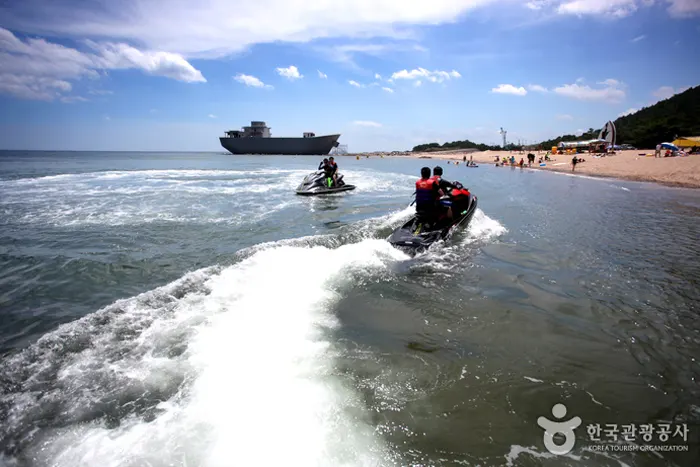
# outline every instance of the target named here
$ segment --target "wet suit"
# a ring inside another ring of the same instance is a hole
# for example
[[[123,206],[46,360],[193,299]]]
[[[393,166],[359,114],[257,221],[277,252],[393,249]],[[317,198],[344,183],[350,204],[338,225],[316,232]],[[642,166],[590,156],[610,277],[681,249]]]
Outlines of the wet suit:
[[[324,168],[327,177],[332,179],[332,185],[335,186],[336,184],[336,176],[338,169],[337,163],[329,161],[329,163]],[[331,186],[330,182],[329,184],[329,188]]]

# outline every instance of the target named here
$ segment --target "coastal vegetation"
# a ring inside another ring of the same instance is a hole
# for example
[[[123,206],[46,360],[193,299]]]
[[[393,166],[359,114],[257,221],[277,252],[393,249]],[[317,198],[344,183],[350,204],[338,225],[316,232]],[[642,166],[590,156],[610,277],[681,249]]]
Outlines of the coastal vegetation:
[[[501,150],[500,146],[495,147],[484,144],[476,143],[469,140],[465,140],[461,141],[456,141],[443,143],[442,145],[436,142],[418,145],[411,150],[414,152],[427,152],[451,150],[464,149],[472,149],[480,151],[493,150]]]
[[[614,122],[618,132],[618,143],[630,144],[639,148],[652,148],[662,142],[670,142],[680,136],[695,136],[700,135],[700,86],[696,86],[635,113],[619,118]]]
[[[653,148],[661,142],[671,142],[679,136],[695,136],[700,135],[700,86],[697,86],[628,115],[620,117],[614,121],[617,132],[617,144],[627,144],[640,148]],[[539,146],[544,149],[555,146],[560,142],[594,139],[598,137],[600,130],[591,128],[587,132],[577,135],[565,135],[549,140],[541,142]]]
[[[696,86],[631,114],[617,118],[614,122],[617,130],[617,144],[627,144],[640,148],[653,148],[661,142],[670,142],[680,136],[696,136],[700,134],[700,86]],[[428,152],[461,149],[474,149],[479,151],[492,150],[506,150],[521,149],[517,145],[509,144],[505,148],[476,143],[467,140],[439,144],[435,142],[416,146],[411,150],[415,152]],[[565,142],[594,139],[598,137],[600,129],[589,128],[586,132],[577,135],[569,134],[541,142],[533,147],[541,149],[546,149],[557,146],[559,142]]]

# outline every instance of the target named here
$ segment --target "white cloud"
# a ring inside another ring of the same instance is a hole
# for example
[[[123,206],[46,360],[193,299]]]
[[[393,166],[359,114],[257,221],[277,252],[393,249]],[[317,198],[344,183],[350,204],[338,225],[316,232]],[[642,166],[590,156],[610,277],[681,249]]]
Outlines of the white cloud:
[[[422,85],[422,81],[420,80],[418,80],[414,82],[414,86],[416,87],[420,87]]]
[[[548,89],[540,85],[535,84],[531,84],[527,86],[529,90],[534,92],[547,93],[548,91]]]
[[[180,55],[167,52],[143,52],[123,43],[106,43],[100,44],[88,41],[91,46],[99,52],[98,64],[107,69],[123,69],[138,68],[151,75],[162,76],[185,82],[206,82],[200,71],[196,69]]]
[[[77,37],[108,38],[142,45],[149,50],[167,50],[188,58],[217,58],[244,51],[253,45],[281,42],[307,43],[313,40],[345,37],[358,39],[385,38],[403,39],[419,37],[419,26],[436,26],[455,22],[471,11],[489,5],[511,5],[518,3],[534,10],[553,9],[561,14],[584,15],[624,16],[646,5],[655,4],[664,5],[670,15],[680,17],[700,14],[700,3],[696,0],[517,0],[437,0],[407,4],[400,0],[309,2],[282,0],[265,0],[261,3],[223,0],[207,0],[199,2],[156,0],[87,1],[63,0],[23,0],[11,3],[13,8],[3,8],[3,26],[31,33],[47,33]]]
[[[195,3],[182,1],[150,0],[123,0],[119,2],[76,2],[72,0],[55,0],[49,3],[42,0],[24,0],[6,14],[3,10],[3,23],[9,27],[23,25],[25,30],[43,31],[86,37],[119,38],[146,45],[150,49],[174,51],[188,57],[220,57],[242,51],[254,44],[281,42],[305,43],[315,39],[347,37],[358,38],[383,37],[408,37],[412,34],[408,29],[413,26],[429,26],[452,23],[469,11],[502,0],[437,0],[412,4],[408,8],[403,0],[380,0],[358,2],[354,0],[338,0],[331,2],[307,2],[283,0],[265,0],[261,3],[232,2],[225,0],[207,0]]]
[[[110,95],[114,94],[113,91],[109,90],[91,90],[87,93],[94,95]]]
[[[98,43],[91,41],[83,41],[94,52],[85,52],[41,39],[20,40],[9,31],[0,27],[0,92],[27,99],[51,100],[61,97],[63,93],[70,91],[72,87],[68,80],[76,80],[84,77],[96,79],[100,77],[100,72],[107,70],[130,69],[139,69],[150,75],[162,76],[185,82],[207,82],[200,72],[179,55],[165,52],[144,52],[122,43]]]
[[[327,79],[327,74],[324,73],[318,70],[317,70],[319,77],[323,79]]]
[[[510,84],[500,84],[499,86],[491,90],[492,93],[509,94],[521,96],[525,96],[527,94],[527,90],[523,87],[516,87]]]
[[[668,8],[669,14],[673,17],[678,17],[678,18],[695,16],[700,14],[700,2],[697,0],[668,0],[666,2],[671,4]]]
[[[353,80],[349,80],[348,83],[353,86],[356,87],[360,88],[364,87],[363,85]]]
[[[64,96],[60,98],[61,102],[65,103],[84,102],[88,101],[89,100],[85,98],[80,96]]]
[[[264,84],[261,80],[254,76],[240,73],[233,77],[233,79],[242,84],[246,86],[251,87],[271,89],[273,88],[273,86]]]
[[[16,75],[4,73],[0,73],[0,93],[12,95],[24,99],[47,100],[52,100],[58,97],[64,92],[70,92],[72,88],[71,84],[66,81],[48,77],[25,75]]]
[[[217,116],[213,114],[209,114],[208,117],[212,119],[216,119],[217,117]]]
[[[573,120],[573,116],[566,114],[560,114],[555,117],[559,120],[569,121]]]
[[[637,112],[639,109],[634,108],[630,108],[625,111],[619,114],[618,113],[618,118],[621,117],[627,116]]]
[[[435,83],[441,83],[448,80],[460,78],[461,74],[453,69],[451,72],[438,70],[430,71],[421,67],[408,71],[407,69],[401,70],[392,74],[391,79],[395,80],[399,79],[412,80],[418,80],[416,79],[426,80]]]
[[[610,78],[596,84],[603,85],[609,87],[617,87],[623,85],[620,81],[613,79]]]
[[[632,43],[638,42],[646,38],[646,35],[640,35],[631,40]]]
[[[276,72],[281,76],[286,78],[290,80],[295,80],[303,78],[303,75],[300,74],[297,67],[293,65],[286,68],[282,68],[280,67],[276,68]]]
[[[399,53],[410,54],[414,54],[417,52],[427,52],[426,48],[414,43],[408,43],[405,41],[391,41],[393,42],[373,43],[353,43],[330,46],[318,46],[314,47],[315,50],[325,55],[329,60],[344,64],[356,69],[362,68],[354,62],[354,57],[357,54],[363,54],[379,58],[389,56],[395,56]]]
[[[535,0],[527,2],[525,6],[529,9],[534,10],[539,10],[546,6],[549,2],[546,0]]]
[[[652,92],[652,95],[660,100],[664,100],[669,98],[677,94],[682,93],[691,88],[690,86],[686,86],[678,88],[674,88],[670,86],[663,86]]]
[[[656,97],[661,100],[664,100],[669,98],[673,96],[676,92],[674,88],[670,86],[663,86],[652,92],[652,95]]]
[[[562,14],[585,15],[608,15],[621,18],[629,15],[637,10],[639,1],[637,0],[574,0],[572,1],[566,1],[560,4],[557,9],[558,13]]]
[[[382,78],[380,74],[376,73],[375,74],[374,76],[376,80],[382,80]]]
[[[640,9],[640,8],[649,7],[657,4],[666,6],[669,16],[676,18],[690,17],[700,14],[700,2],[697,0],[565,0],[558,2],[557,12],[561,14],[580,15],[589,15],[610,16],[620,18],[628,16]]]
[[[382,87],[382,91],[383,90],[386,92],[390,93],[394,93],[394,90],[390,88],[386,87]]]
[[[381,125],[383,124],[372,121],[354,121],[353,124],[357,126],[374,127],[378,128],[383,126]]]
[[[579,100],[590,101],[606,101],[615,103],[621,101],[626,97],[626,93],[623,88],[623,84],[616,80],[612,79],[597,83],[605,87],[595,89],[587,85],[576,84],[569,84],[557,87],[553,91],[558,94],[567,97]]]

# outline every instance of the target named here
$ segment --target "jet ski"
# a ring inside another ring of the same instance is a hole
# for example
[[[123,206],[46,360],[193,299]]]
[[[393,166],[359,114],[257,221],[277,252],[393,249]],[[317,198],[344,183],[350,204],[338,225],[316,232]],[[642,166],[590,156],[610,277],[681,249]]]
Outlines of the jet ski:
[[[355,186],[346,184],[343,180],[343,175],[339,173],[337,175],[337,182],[334,186],[330,186],[331,180],[322,169],[307,175],[296,189],[296,193],[299,195],[320,195],[352,190],[355,189]]]
[[[477,197],[472,194],[454,197],[449,195],[442,198],[440,202],[449,201],[452,205],[453,219],[446,219],[438,220],[426,218],[418,214],[392,233],[388,240],[392,245],[410,254],[414,254],[425,250],[437,241],[449,238],[458,227],[467,227],[477,208]]]

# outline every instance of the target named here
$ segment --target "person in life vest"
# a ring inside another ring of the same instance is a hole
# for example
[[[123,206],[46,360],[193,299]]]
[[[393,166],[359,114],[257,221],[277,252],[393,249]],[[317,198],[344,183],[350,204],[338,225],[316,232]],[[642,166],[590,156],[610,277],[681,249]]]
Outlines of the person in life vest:
[[[437,183],[439,190],[439,196],[443,196],[449,194],[450,190],[457,188],[457,184],[452,183],[446,180],[442,179],[443,170],[440,166],[436,166],[433,170],[433,174],[432,179]],[[440,214],[445,214],[448,219],[452,219],[453,215],[452,214],[451,202],[447,201],[437,205],[441,208]]]
[[[438,211],[438,203],[440,196],[440,190],[438,184],[431,175],[431,171],[429,167],[423,167],[421,170],[421,178],[416,181],[416,197],[415,201],[416,205],[416,213],[423,218],[432,219],[437,217]]]
[[[337,164],[334,160],[334,157],[331,156],[328,161],[328,165],[327,176],[332,178],[332,180],[333,186],[337,185],[337,176],[338,168]]]

